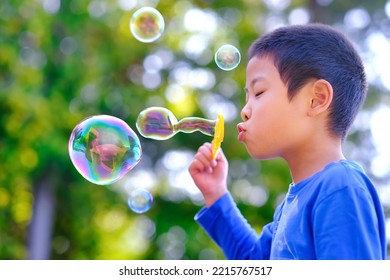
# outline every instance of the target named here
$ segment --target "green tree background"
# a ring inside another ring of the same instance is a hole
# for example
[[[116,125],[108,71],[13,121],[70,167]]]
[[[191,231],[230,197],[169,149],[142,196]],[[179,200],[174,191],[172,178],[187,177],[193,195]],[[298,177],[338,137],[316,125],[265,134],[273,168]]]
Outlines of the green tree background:
[[[389,106],[389,84],[381,72],[378,45],[390,46],[390,2],[382,0],[361,1],[301,0],[193,0],[149,0],[36,0],[32,1],[2,0],[0,6],[0,259],[224,259],[223,254],[192,218],[202,206],[202,199],[186,172],[189,161],[199,146],[211,138],[200,133],[186,134],[181,133],[166,141],[156,141],[140,137],[143,153],[141,162],[121,180],[110,186],[94,186],[78,174],[68,156],[68,140],[73,128],[86,117],[99,114],[113,115],[126,121],[136,132],[135,121],[140,111],[150,106],[162,106],[171,110],[178,118],[193,116],[215,119],[218,113],[226,114],[225,139],[222,146],[230,162],[229,185],[243,214],[258,232],[271,219],[275,207],[288,188],[290,177],[286,164],[278,159],[260,162],[250,159],[244,147],[237,140],[236,126],[244,100],[243,91],[245,80],[246,49],[259,35],[280,25],[310,22],[321,22],[333,25],[346,32],[356,44],[370,70],[370,92],[365,106],[345,145],[347,155],[363,164],[377,185],[389,218],[390,168],[381,166],[380,173],[374,163],[383,158],[374,140],[368,119],[382,106]],[[155,6],[164,16],[166,26],[163,36],[156,42],[147,44],[136,41],[129,31],[129,21],[133,13],[142,6]],[[241,50],[242,62],[235,70],[227,72],[217,68],[213,60],[214,52],[225,43],[233,44]],[[155,198],[151,210],[142,215],[136,214],[127,207],[128,191],[136,187],[147,187]]]

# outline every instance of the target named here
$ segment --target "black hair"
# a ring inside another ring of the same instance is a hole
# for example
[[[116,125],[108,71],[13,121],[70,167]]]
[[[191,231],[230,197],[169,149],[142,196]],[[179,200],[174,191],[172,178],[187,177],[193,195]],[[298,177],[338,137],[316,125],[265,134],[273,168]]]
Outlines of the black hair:
[[[363,64],[360,57],[351,42],[340,32],[329,26],[321,24],[308,24],[306,25],[295,25],[282,27],[262,36],[253,42],[248,51],[248,58],[267,56],[271,58],[279,72],[281,78],[288,88],[288,98],[291,100],[302,86],[313,78],[326,80],[333,86],[333,98],[330,108],[330,116],[328,124],[328,128],[333,135],[344,139],[359,110],[365,101],[367,90],[367,83]]]

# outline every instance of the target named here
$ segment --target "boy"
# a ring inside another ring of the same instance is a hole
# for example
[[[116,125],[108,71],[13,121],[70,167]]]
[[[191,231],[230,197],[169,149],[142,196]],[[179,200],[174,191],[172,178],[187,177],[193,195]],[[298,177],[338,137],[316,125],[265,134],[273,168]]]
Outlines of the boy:
[[[288,164],[293,181],[285,198],[275,211],[273,222],[267,224],[259,235],[250,227],[237,208],[227,188],[228,163],[221,149],[215,161],[211,159],[211,145],[207,143],[200,147],[189,168],[192,178],[204,196],[206,206],[194,218],[223,250],[228,259],[386,259],[386,243],[384,213],[374,186],[356,162],[345,159],[341,147],[348,130],[365,99],[367,85],[363,66],[360,58],[349,41],[341,34],[330,27],[318,24],[282,27],[257,39],[249,49],[246,77],[246,104],[240,113],[243,120],[238,126],[238,140],[244,143],[249,154],[255,159],[283,158]]]

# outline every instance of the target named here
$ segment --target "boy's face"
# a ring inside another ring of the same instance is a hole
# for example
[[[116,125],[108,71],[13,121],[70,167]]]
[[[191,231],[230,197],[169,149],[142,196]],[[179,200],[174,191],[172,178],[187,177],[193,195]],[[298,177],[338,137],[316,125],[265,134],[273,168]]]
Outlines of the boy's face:
[[[264,159],[276,157],[281,157],[285,158],[294,154],[304,143],[302,142],[309,133],[306,123],[307,115],[305,110],[308,103],[306,96],[302,91],[305,91],[305,85],[290,102],[288,99],[288,89],[281,79],[279,73],[272,60],[267,57],[253,57],[249,62],[247,66],[246,81],[246,104],[242,110],[241,114],[243,121],[237,126],[239,134],[237,139],[244,143],[250,155],[256,159]]]

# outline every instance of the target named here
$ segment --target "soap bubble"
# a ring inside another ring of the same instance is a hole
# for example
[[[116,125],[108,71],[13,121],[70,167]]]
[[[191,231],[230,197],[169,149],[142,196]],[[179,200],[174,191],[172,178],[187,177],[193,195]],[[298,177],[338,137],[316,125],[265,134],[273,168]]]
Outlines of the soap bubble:
[[[149,7],[143,7],[136,11],[133,15],[130,21],[130,30],[134,37],[141,42],[145,43],[149,43],[157,40],[162,34],[164,30],[165,26],[164,19],[160,12],[153,8]]]
[[[103,185],[111,184],[123,177],[129,171],[137,165],[142,155],[141,145],[137,136],[131,128],[122,120],[112,116],[104,115],[97,115],[88,118],[79,123],[72,132],[69,141],[68,147],[71,160],[74,166],[83,177],[94,184]]]
[[[137,188],[131,192],[129,197],[128,200],[128,205],[132,211],[139,214],[147,212],[151,207],[153,202],[153,197],[151,193],[147,190],[142,188]]]
[[[217,120],[212,120],[196,117],[190,117],[184,118],[179,121],[177,119],[170,110],[162,107],[151,107],[140,112],[136,122],[136,126],[139,132],[143,137],[150,138],[157,140],[165,140],[174,136],[178,132],[191,133],[198,131],[206,135],[213,136],[212,147],[212,158],[215,159],[224,137],[224,119],[223,115],[219,114]]]
[[[171,111],[162,107],[151,107],[142,111],[139,115],[136,122],[136,126],[140,134],[145,137],[157,140],[165,140],[171,138],[178,132],[190,133],[198,131],[211,136],[214,134],[214,129],[216,124],[216,120],[211,120],[195,117],[188,117],[178,121]]]
[[[223,70],[228,71],[232,70],[238,66],[240,62],[241,58],[241,55],[239,51],[236,47],[232,45],[227,44],[220,47],[215,54],[215,61],[218,67]]]

